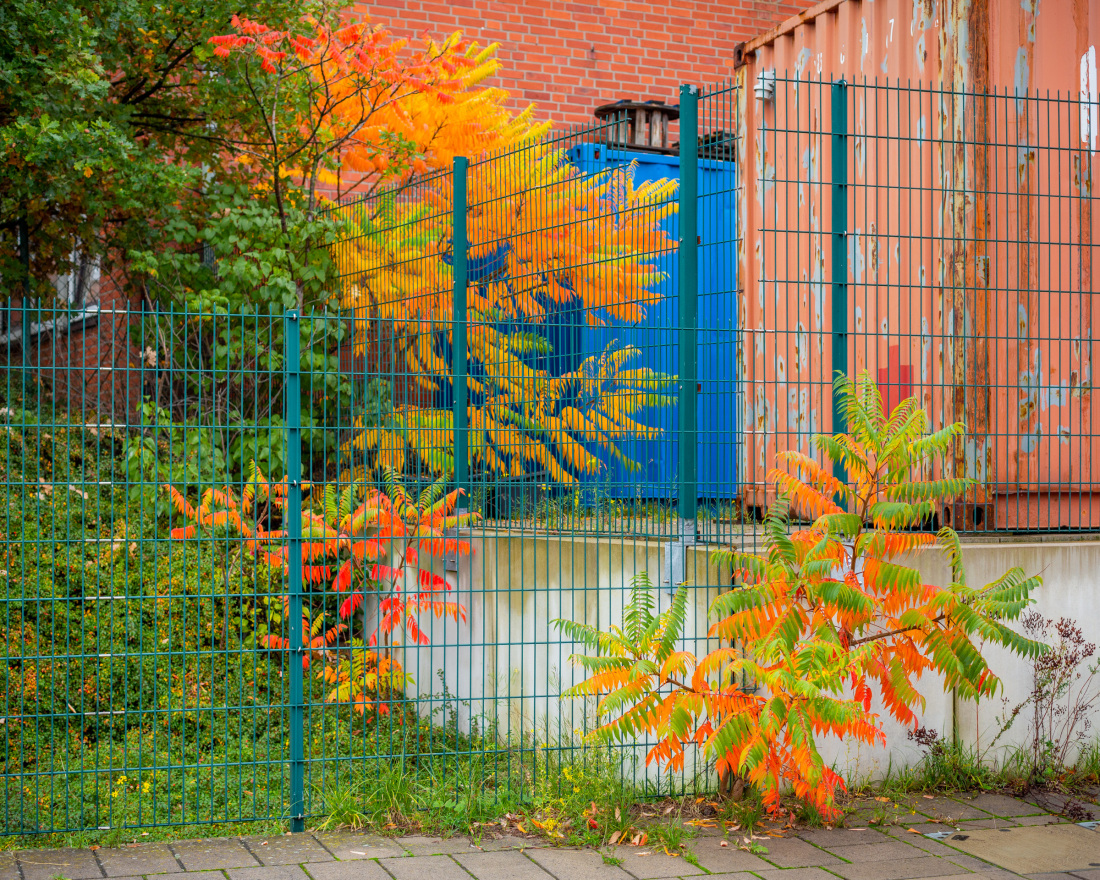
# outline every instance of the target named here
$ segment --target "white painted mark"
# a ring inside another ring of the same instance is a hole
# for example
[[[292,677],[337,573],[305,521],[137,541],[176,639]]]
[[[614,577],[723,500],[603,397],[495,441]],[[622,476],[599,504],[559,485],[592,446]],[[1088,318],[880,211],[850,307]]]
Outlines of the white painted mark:
[[[1097,139],[1100,134],[1100,98],[1098,91],[1095,45],[1092,45],[1082,57],[1080,64],[1080,91],[1081,135],[1082,143],[1088,144],[1090,151],[1097,151]]]

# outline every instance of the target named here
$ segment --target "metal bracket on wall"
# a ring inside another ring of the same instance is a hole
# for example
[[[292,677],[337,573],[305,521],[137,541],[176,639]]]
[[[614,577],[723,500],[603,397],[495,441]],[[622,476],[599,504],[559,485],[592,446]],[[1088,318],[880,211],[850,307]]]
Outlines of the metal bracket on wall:
[[[660,587],[673,594],[686,579],[685,570],[685,563],[688,546],[694,546],[697,542],[695,521],[679,519],[677,529],[679,537],[663,545],[661,561]]]
[[[444,557],[444,571],[451,572],[457,573],[459,564],[459,554],[456,552],[445,552]],[[461,530],[458,526],[451,529],[446,529],[444,533],[445,538],[458,538]],[[457,518],[465,515],[468,511],[464,508],[456,508],[454,514]]]

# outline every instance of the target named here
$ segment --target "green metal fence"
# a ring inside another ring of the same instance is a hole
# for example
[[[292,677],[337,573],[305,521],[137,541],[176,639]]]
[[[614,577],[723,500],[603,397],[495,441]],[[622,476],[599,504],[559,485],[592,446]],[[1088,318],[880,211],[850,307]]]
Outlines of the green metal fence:
[[[672,155],[631,151],[614,142],[615,126],[577,131],[506,154],[455,160],[454,168],[334,209],[349,231],[335,252],[343,274],[329,309],[311,315],[15,304],[4,315],[9,357],[1,388],[0,456],[6,488],[3,508],[0,829],[7,834],[284,820],[295,830],[345,797],[390,790],[396,777],[467,794],[445,808],[476,812],[562,782],[564,769],[609,762],[653,795],[708,789],[715,779],[701,761],[674,775],[645,766],[645,741],[606,752],[583,745],[593,707],[557,699],[574,675],[554,618],[617,624],[634,578],[647,576],[662,603],[681,581],[694,585],[688,650],[705,650],[707,606],[730,579],[708,561],[715,544],[753,545],[771,455],[837,425],[828,392],[834,368],[874,370],[888,396],[922,393],[937,420],[965,410],[976,331],[949,311],[974,272],[928,281],[928,266],[957,253],[941,219],[966,192],[965,176],[917,173],[963,150],[959,171],[974,161],[970,123],[953,126],[942,92],[899,86],[780,79],[767,106],[733,86],[680,90],[679,146]],[[1027,436],[990,417],[985,435],[1015,440],[1014,477],[1025,499],[1005,505],[1007,479],[989,480],[954,520],[971,529],[1093,527],[1090,517],[1005,518],[1037,492],[1091,506],[1090,354],[1089,201],[1052,178],[1025,193],[1035,210],[1016,236],[986,231],[982,266],[1018,249],[984,277],[984,297],[1002,317],[1030,296],[1055,303],[1025,329],[1060,375],[1022,385],[1026,359],[1014,350],[1001,373],[991,357],[979,384],[990,398],[1076,405],[1072,422],[1045,421],[1040,437],[1064,438],[1076,459],[1056,479],[1018,457]],[[1033,146],[1035,167],[1092,175],[1067,123],[1075,103],[1028,96],[1025,107],[1049,117]],[[1018,198],[1015,127],[989,129],[988,199]],[[1031,241],[1045,257],[1077,260],[1073,277],[1033,275],[1019,260]],[[1023,337],[999,317],[984,330],[988,347]],[[990,119],[1018,100],[986,95]],[[959,468],[987,460],[961,450]]]

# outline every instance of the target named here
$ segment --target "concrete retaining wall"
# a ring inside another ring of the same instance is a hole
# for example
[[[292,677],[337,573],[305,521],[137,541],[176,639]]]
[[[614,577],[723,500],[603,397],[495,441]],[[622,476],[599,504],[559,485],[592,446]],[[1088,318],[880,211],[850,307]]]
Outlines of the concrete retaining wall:
[[[660,541],[534,534],[480,533],[473,537],[474,555],[446,575],[467,612],[467,623],[424,622],[432,645],[405,649],[405,667],[413,675],[426,712],[456,706],[461,727],[496,725],[499,733],[521,742],[558,743],[575,741],[575,732],[592,729],[592,705],[559,700],[559,693],[582,678],[568,659],[580,646],[562,640],[552,621],[562,617],[604,628],[621,623],[633,576],[645,571],[658,584],[668,545]],[[964,555],[970,584],[988,583],[1013,565],[1045,577],[1035,608],[1049,618],[1072,617],[1090,639],[1100,643],[1100,539],[1075,540],[1012,539],[965,542]],[[1005,710],[1001,697],[980,704],[958,702],[936,681],[926,678],[920,683],[927,700],[921,723],[949,736],[955,724],[967,744],[986,748],[997,731],[997,715]],[[882,776],[888,769],[913,763],[920,757],[905,728],[886,717],[887,746],[875,749],[832,740],[822,743],[824,754],[850,777]],[[729,577],[709,563],[710,546],[686,549],[685,577],[693,586],[684,647],[700,656],[708,650],[706,610],[717,594],[726,587]],[[1005,684],[1003,697],[1009,706],[1024,700],[1032,685],[1029,663],[989,648],[990,663]],[[946,582],[948,567],[938,558],[927,554],[919,563],[926,582]],[[638,777],[654,781],[657,770],[644,768],[645,744],[637,744],[627,752],[636,759]],[[998,746],[1023,742],[1027,728],[1022,718]],[[654,592],[661,609],[667,608],[672,593],[659,587]],[[701,762],[687,768],[688,775],[707,771]]]

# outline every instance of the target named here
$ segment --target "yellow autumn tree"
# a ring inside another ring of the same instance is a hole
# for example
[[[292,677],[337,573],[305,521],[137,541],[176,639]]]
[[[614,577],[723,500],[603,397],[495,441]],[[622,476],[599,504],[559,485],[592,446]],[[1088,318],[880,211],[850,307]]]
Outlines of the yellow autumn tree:
[[[675,247],[659,224],[675,209],[673,180],[635,185],[631,167],[586,176],[569,161],[563,142],[552,141],[550,123],[535,121],[534,108],[511,112],[506,91],[485,84],[497,70],[496,46],[480,47],[456,34],[414,46],[365,21],[350,22],[338,7],[322,4],[294,29],[280,32],[246,19],[233,18],[234,33],[213,39],[216,54],[248,67],[262,87],[271,137],[262,143],[241,145],[241,159],[268,170],[279,204],[284,180],[296,182],[308,195],[304,202],[311,213],[320,193],[339,203],[351,194],[360,200],[336,209],[348,230],[333,252],[343,280],[331,303],[355,314],[355,348],[372,370],[393,380],[395,406],[380,424],[363,424],[352,445],[371,453],[374,465],[402,470],[414,465],[440,475],[453,471],[453,373],[449,355],[453,336],[453,160],[468,157],[468,418],[471,463],[491,472],[518,475],[537,467],[559,483],[599,470],[601,454],[634,465],[623,452],[623,441],[655,434],[636,417],[638,409],[671,403],[671,378],[636,366],[640,351],[615,343],[566,368],[552,368],[548,313],[569,309],[572,322],[639,321],[657,297],[656,257]],[[297,279],[299,306],[306,280]]]
[[[657,432],[637,418],[639,409],[672,404],[672,377],[637,366],[641,351],[615,343],[557,371],[550,364],[554,342],[548,336],[548,313],[568,308],[571,322],[640,321],[659,295],[655,258],[675,248],[660,223],[676,209],[674,180],[635,185],[632,166],[590,175],[570,164],[564,142],[552,139],[550,123],[536,122],[533,107],[516,114],[507,108],[508,93],[484,83],[498,68],[494,45],[484,49],[464,43],[456,34],[442,45],[443,64],[454,70],[456,89],[419,91],[380,107],[370,130],[341,153],[341,165],[330,182],[344,186],[355,175],[371,189],[367,196],[343,209],[354,232],[334,250],[343,280],[339,305],[356,313],[356,352],[398,384],[392,415],[357,434],[353,445],[379,465],[402,471],[416,463],[439,475],[454,470],[451,345],[453,340],[453,162],[456,156],[468,157],[467,412],[471,465],[492,473],[518,476],[538,469],[560,484],[597,472],[604,457],[614,456],[629,467],[638,467],[623,451],[624,440],[655,437]],[[385,141],[402,145],[396,161],[379,148]]]

